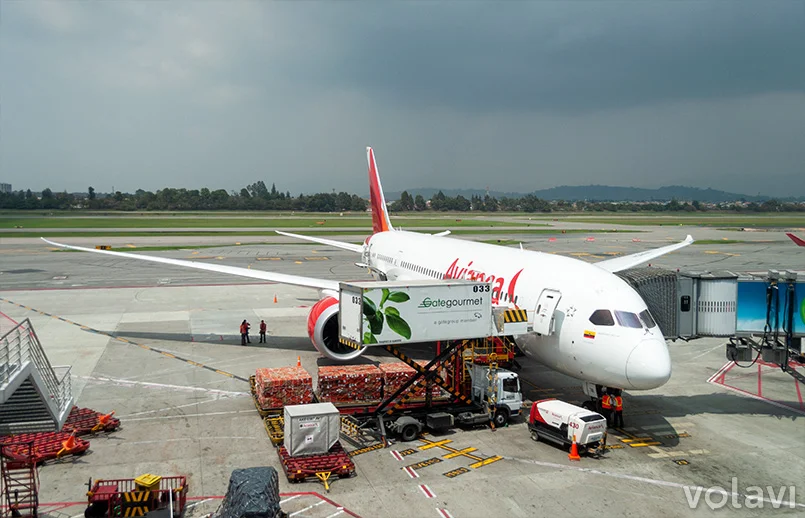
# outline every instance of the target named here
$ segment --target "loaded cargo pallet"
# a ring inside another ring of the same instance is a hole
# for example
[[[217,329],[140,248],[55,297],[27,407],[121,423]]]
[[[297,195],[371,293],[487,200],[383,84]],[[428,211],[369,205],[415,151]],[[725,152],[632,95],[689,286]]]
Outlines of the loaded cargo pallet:
[[[301,482],[306,480],[319,479],[324,485],[325,489],[329,492],[329,479],[333,476],[340,478],[349,478],[355,474],[355,466],[348,454],[343,448],[340,442],[336,441],[327,453],[294,457],[290,456],[285,447],[281,445],[276,449],[284,472],[290,482]]]
[[[66,455],[76,455],[85,453],[89,449],[90,443],[68,432],[42,432],[40,433],[29,433],[0,437],[0,446],[2,446],[2,455],[11,461],[22,461],[30,457],[31,461],[36,465],[46,461],[60,458]]]
[[[120,425],[120,419],[113,417],[114,412],[107,414],[103,414],[87,408],[80,408],[74,405],[62,429],[63,432],[74,432],[79,436],[100,432],[112,432],[118,429]]]

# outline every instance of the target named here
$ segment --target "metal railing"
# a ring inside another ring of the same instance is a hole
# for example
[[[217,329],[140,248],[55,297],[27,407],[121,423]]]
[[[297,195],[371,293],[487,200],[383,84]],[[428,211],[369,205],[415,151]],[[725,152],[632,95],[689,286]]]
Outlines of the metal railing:
[[[62,410],[65,405],[70,402],[72,397],[70,367],[59,367],[59,371],[63,371],[59,377],[54,368],[50,363],[44,351],[29,319],[25,319],[0,338],[0,389],[4,388],[11,380],[13,375],[24,367],[27,362],[32,361],[44,383],[49,397],[57,402],[58,409]]]

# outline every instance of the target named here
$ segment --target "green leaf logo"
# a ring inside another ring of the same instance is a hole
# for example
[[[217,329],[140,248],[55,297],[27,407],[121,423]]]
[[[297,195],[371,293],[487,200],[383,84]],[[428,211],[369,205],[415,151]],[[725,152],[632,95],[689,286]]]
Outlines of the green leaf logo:
[[[390,293],[390,289],[384,288],[382,290],[382,296],[380,304],[380,308],[382,308],[389,297]]]
[[[370,325],[370,329],[373,334],[377,335],[382,333],[384,320],[384,316],[382,312],[378,312],[368,319]]]
[[[411,330],[409,324],[403,319],[400,316],[389,313],[387,313],[386,318],[390,329],[396,333],[402,336],[407,339],[411,339]]]
[[[389,293],[388,300],[399,303],[408,301],[410,297],[407,293],[403,292],[395,291]]]
[[[365,332],[364,335],[364,343],[373,344],[374,344],[378,343],[374,335],[370,332]]]

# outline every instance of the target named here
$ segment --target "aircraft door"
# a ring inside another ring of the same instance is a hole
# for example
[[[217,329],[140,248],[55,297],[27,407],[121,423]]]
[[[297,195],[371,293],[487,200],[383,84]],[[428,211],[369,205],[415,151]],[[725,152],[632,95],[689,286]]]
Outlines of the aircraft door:
[[[561,298],[561,292],[551,289],[544,289],[541,293],[537,302],[534,314],[533,331],[543,335],[550,335],[554,332],[555,313],[558,303]]]

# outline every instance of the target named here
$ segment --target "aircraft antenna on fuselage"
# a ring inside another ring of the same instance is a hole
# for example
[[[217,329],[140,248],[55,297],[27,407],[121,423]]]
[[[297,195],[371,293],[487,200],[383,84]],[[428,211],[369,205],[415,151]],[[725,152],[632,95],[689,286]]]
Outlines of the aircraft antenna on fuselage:
[[[372,213],[373,233],[375,233],[394,230],[391,224],[383,193],[374,153],[371,147],[367,147],[367,154],[370,194],[370,204]]]

